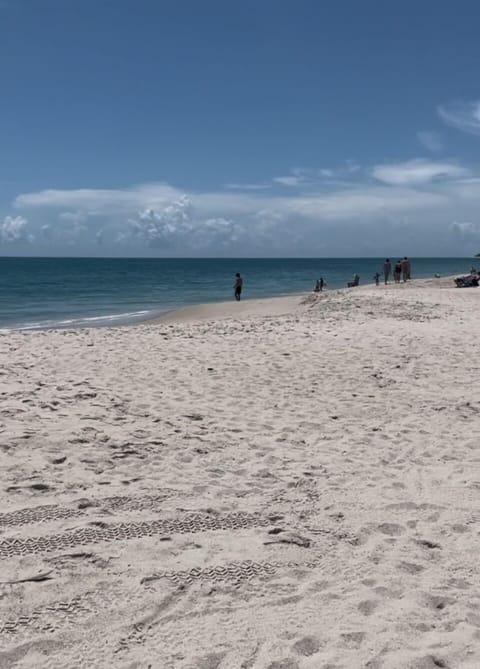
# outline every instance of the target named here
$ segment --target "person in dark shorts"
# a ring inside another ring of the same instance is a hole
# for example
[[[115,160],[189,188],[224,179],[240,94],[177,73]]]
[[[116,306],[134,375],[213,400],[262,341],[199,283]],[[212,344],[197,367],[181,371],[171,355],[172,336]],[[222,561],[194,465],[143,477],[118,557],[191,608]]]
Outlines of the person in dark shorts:
[[[240,302],[241,296],[241,294],[243,286],[243,280],[240,274],[241,273],[236,273],[236,277],[234,287],[234,295],[236,300]]]
[[[394,282],[396,283],[400,283],[401,276],[402,270],[402,263],[400,259],[395,265],[394,268]]]

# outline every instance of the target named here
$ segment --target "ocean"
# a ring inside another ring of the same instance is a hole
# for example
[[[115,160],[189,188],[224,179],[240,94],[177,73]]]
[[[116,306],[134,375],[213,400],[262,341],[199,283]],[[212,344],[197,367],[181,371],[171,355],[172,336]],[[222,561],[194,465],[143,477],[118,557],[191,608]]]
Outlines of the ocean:
[[[313,289],[316,279],[323,275],[328,290],[345,286],[356,271],[360,276],[360,284],[372,283],[374,273],[382,270],[384,258],[333,258],[301,259],[297,258],[241,259],[191,259],[23,258],[1,257],[0,262],[0,330],[85,327],[127,324],[150,319],[172,309],[193,304],[232,300],[235,273],[240,271],[244,279],[243,299],[309,292]],[[473,262],[471,258],[412,258],[412,278],[428,278],[438,273],[443,276],[468,272]]]

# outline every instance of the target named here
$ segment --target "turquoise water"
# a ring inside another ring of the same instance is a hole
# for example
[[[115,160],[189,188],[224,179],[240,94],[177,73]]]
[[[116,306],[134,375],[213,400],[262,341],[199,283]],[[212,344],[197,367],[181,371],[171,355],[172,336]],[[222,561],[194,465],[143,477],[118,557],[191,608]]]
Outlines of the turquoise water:
[[[311,291],[318,277],[323,276],[329,289],[345,286],[356,271],[360,276],[360,284],[371,283],[374,273],[382,270],[383,259],[134,259],[63,258],[0,258],[0,328],[14,328],[31,329],[51,327],[74,327],[119,324],[144,320],[180,306],[233,299],[234,274],[239,270],[244,278],[244,298],[264,297]],[[412,258],[412,278],[432,277],[436,273],[447,275],[468,272],[473,259],[463,258]]]

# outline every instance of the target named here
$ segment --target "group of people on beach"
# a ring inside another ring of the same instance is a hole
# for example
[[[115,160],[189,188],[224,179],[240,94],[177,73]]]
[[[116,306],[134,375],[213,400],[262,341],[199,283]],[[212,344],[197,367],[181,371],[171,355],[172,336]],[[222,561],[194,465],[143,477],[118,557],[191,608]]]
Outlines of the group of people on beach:
[[[405,282],[411,279],[411,261],[405,256],[403,260],[399,260],[393,267],[393,275],[395,283],[400,283],[402,279]],[[392,273],[392,263],[388,257],[384,262],[383,273],[385,285],[388,284],[390,276]],[[326,284],[322,276],[316,282],[314,289],[314,292],[322,292]],[[347,287],[354,287],[359,285],[360,279],[358,273],[354,273],[353,280],[347,283]],[[376,285],[380,284],[381,273],[377,271],[373,277]]]
[[[393,275],[395,283],[405,282],[411,279],[411,261],[405,256],[402,260],[398,260],[393,267]],[[234,291],[235,300],[240,301],[243,285],[243,279],[238,271],[235,276]],[[388,257],[384,263],[383,270],[384,282],[387,286],[392,270],[392,263]],[[322,276],[316,280],[313,292],[322,292],[327,285]],[[353,280],[346,285],[349,287],[358,286],[360,279],[359,274],[355,273]],[[379,285],[381,274],[377,271],[373,278],[376,285]]]
[[[402,280],[405,282],[411,279],[411,261],[405,256],[402,260],[398,260],[393,268],[393,272],[394,282],[398,284]],[[387,285],[392,271],[392,263],[388,257],[385,261],[383,269],[384,279],[385,285]],[[375,278],[377,286],[379,282],[379,273],[377,272]]]

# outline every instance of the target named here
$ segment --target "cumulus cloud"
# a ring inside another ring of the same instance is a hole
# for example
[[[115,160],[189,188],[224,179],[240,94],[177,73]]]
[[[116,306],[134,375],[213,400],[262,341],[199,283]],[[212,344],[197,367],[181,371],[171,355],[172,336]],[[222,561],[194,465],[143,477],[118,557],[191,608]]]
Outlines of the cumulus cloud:
[[[34,241],[34,236],[28,233],[28,220],[20,216],[12,217],[7,215],[0,224],[0,241],[5,244],[25,241],[31,243]]]
[[[128,220],[129,229],[123,231],[117,239],[118,243],[125,243],[132,239],[141,240],[150,247],[171,250],[187,249],[192,250],[199,249],[203,250],[213,247],[226,247],[234,245],[244,239],[246,232],[245,227],[236,221],[221,216],[204,218],[198,215],[189,197],[184,194],[161,208],[144,210]]]
[[[442,138],[438,132],[425,130],[417,132],[417,137],[420,143],[427,149],[433,153],[436,153],[442,151],[444,147],[444,144]]]
[[[188,236],[192,230],[192,208],[190,200],[186,194],[158,209],[148,208],[139,212],[137,216],[129,219],[130,230],[133,236],[141,239],[151,246],[170,245],[180,238]]]
[[[69,246],[74,246],[82,236],[87,237],[89,230],[87,223],[88,219],[88,214],[80,210],[73,212],[69,211],[60,213],[58,217],[59,224],[55,226],[51,226],[51,237],[54,241],[67,244]]]
[[[290,176],[303,183],[297,192],[290,187],[283,190],[251,189],[241,190],[221,188],[210,192],[183,191],[165,183],[142,184],[115,190],[78,189],[74,190],[47,190],[19,195],[13,203],[19,212],[37,223],[37,243],[45,245],[95,251],[101,243],[106,253],[152,254],[171,255],[285,255],[291,253],[307,255],[316,253],[353,254],[362,250],[371,254],[397,238],[414,240],[423,253],[451,253],[454,238],[458,254],[469,247],[474,229],[452,227],[452,221],[474,221],[480,204],[480,176],[452,160],[439,161],[416,159],[406,162],[377,165],[367,170],[352,162],[341,167],[343,179],[339,181],[333,168],[296,168]]]
[[[376,165],[372,170],[372,174],[374,178],[386,184],[397,186],[413,186],[425,184],[440,179],[448,179],[465,177],[470,174],[469,170],[453,162],[444,161],[440,162],[420,158],[404,162],[387,164]]]
[[[438,106],[437,110],[440,117],[447,125],[475,135],[480,135],[480,100],[465,102],[455,102],[450,104]]]
[[[69,222],[74,223],[81,223],[85,221],[88,217],[86,212],[79,210],[75,211],[77,212],[72,212],[68,211],[60,213],[59,218],[60,220]]]

